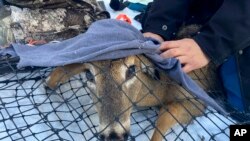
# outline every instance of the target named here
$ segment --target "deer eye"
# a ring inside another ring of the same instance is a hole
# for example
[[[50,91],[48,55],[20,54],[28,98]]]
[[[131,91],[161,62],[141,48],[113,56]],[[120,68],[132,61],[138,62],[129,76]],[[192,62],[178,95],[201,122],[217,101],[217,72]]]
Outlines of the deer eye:
[[[136,68],[135,65],[131,65],[133,66],[129,66],[127,71],[126,74],[126,78],[129,79],[133,76],[135,75]]]
[[[91,72],[90,70],[86,70],[85,74],[88,81],[93,82],[94,82],[94,76]]]

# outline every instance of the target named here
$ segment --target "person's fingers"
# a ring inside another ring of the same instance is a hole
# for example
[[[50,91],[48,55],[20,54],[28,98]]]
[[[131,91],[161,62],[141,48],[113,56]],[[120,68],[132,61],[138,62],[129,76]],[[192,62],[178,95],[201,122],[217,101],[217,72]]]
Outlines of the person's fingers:
[[[165,51],[159,55],[162,56],[160,57],[167,58],[177,57],[185,54],[183,53],[185,52],[181,52],[183,51],[179,48],[172,48],[174,49],[170,49],[166,51]]]
[[[189,63],[193,63],[189,61],[191,60],[186,56],[180,56],[175,58],[178,59],[180,63],[181,63],[183,67],[182,66],[182,70],[186,73],[190,72],[196,68],[193,68],[191,64]]]
[[[195,69],[196,68],[191,67],[191,66],[187,64],[183,66],[182,69],[185,73],[188,73]]]
[[[181,40],[173,41],[163,42],[160,47],[162,52],[160,55],[164,58],[176,58],[179,60],[183,67],[183,71],[187,73],[193,70],[206,66],[209,62],[210,61],[205,54],[204,54],[199,46],[194,40],[190,39],[183,39]]]
[[[170,49],[163,51],[160,55],[164,58],[178,57],[181,56],[188,56],[189,55],[188,48],[189,47],[183,47],[185,46],[181,47],[171,48]],[[186,59],[188,59],[187,57]]]
[[[180,56],[176,57],[177,61],[178,59],[180,63],[183,64],[187,64],[189,60],[190,59],[186,56]]]
[[[145,37],[148,37],[153,38],[157,40],[161,43],[165,41],[164,40],[161,36],[150,32],[145,32],[147,33],[143,33],[144,38]]]
[[[161,45],[159,49],[163,51],[163,50],[172,49],[170,48],[175,48],[179,47],[179,41],[166,41],[162,43],[161,44]]]

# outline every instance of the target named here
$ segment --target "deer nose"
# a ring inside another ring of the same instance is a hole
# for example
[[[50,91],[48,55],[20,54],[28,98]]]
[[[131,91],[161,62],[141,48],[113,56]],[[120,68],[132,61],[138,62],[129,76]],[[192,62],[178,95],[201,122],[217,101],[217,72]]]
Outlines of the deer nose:
[[[119,134],[115,132],[112,132],[108,135],[101,134],[100,137],[101,141],[127,141],[129,134],[127,131],[126,133],[119,135]]]

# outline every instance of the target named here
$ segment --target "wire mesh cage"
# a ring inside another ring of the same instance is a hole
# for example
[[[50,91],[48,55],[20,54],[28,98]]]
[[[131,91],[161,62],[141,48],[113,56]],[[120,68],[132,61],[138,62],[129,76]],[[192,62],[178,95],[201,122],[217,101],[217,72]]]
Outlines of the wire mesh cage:
[[[127,140],[134,141],[146,141],[150,140],[155,141],[167,140],[172,141],[177,141],[181,140],[190,141],[208,141],[212,140],[221,141],[229,140],[229,126],[233,124],[244,124],[249,123],[250,119],[247,113],[236,111],[227,103],[226,98],[217,77],[215,68],[209,68],[205,71],[199,70],[189,76],[200,85],[213,98],[229,112],[232,116],[223,116],[211,107],[191,94],[179,84],[167,77],[166,73],[156,67],[149,61],[137,56],[113,60],[109,60],[79,64],[73,64],[56,68],[50,67],[27,67],[20,69],[15,68],[20,58],[12,57],[8,56],[0,56],[0,141],[22,141],[26,140],[31,141],[94,141],[98,140],[105,141],[123,141]],[[87,13],[72,12],[70,7],[66,25],[76,22],[82,24],[82,16]],[[85,18],[96,20],[92,12],[87,11],[91,18]],[[11,7],[18,12],[13,11],[18,15],[22,15],[18,9]],[[37,19],[43,20],[35,16],[35,24]],[[26,21],[27,23],[31,20],[26,17]],[[39,16],[50,17],[42,14]],[[86,6],[93,6],[90,3]]]
[[[88,63],[102,71],[96,73],[90,72],[86,69],[80,73],[70,75],[70,78],[63,81],[53,90],[48,88],[48,78],[53,77],[52,73],[55,68],[37,68],[31,67],[20,70],[15,68],[18,58],[1,57],[0,80],[0,140],[7,141],[21,141],[25,140],[34,141],[64,140],[73,141],[112,140],[144,140],[142,141],[150,140],[154,132],[154,130],[160,134],[163,140],[195,140],[211,140],[222,141],[229,140],[229,126],[233,124],[243,124],[249,122],[248,118],[244,118],[245,113],[236,117],[245,122],[240,122],[231,117],[226,117],[220,114],[211,107],[202,108],[204,104],[193,97],[186,96],[187,91],[171,80],[165,81],[161,81],[159,73],[162,72],[152,73],[155,80],[166,85],[171,85],[175,91],[177,90],[181,96],[180,99],[175,99],[175,103],[183,104],[183,108],[172,110],[162,102],[156,102],[162,104],[151,104],[154,106],[138,106],[143,99],[158,93],[154,89],[143,92],[146,94],[140,100],[134,101],[132,97],[139,94],[140,88],[134,89],[132,95],[129,90],[125,90],[124,85],[136,85],[140,84],[147,85],[139,75],[139,73],[144,73],[143,69],[139,69],[134,66],[129,65],[122,59],[118,59],[119,64],[126,67],[119,72],[119,67],[112,63],[118,60],[109,61],[109,65],[105,64],[106,68],[112,67],[120,73],[125,73],[127,79],[118,84],[117,80],[111,79],[110,72],[114,70],[105,70],[96,63]],[[206,91],[215,99],[226,108],[229,109],[225,100],[222,90],[217,87]],[[104,94],[109,95],[107,97],[97,92],[100,88],[92,85],[96,85],[99,80],[98,85],[108,86],[107,82],[114,83],[115,88],[105,88]],[[212,79],[204,76],[198,75],[190,76],[200,82],[206,82],[206,86]],[[158,124],[165,126],[172,125],[166,132],[160,132]],[[64,68],[59,79],[69,75],[70,71]],[[157,121],[158,118],[167,114],[170,118],[166,118],[165,122]],[[187,101],[193,105],[190,107],[185,107],[182,101]],[[187,111],[186,114],[175,116],[182,110]],[[129,102],[125,104],[122,101],[126,96]],[[123,91],[119,94],[109,94],[117,91]],[[105,106],[109,108],[105,111],[101,111]],[[199,108],[199,114],[193,113]],[[183,120],[189,116],[191,120]],[[166,107],[160,112],[160,107]],[[100,75],[106,76],[101,80]],[[163,98],[154,98],[161,101]],[[172,94],[165,94],[170,97]],[[191,107],[197,108],[196,110]]]

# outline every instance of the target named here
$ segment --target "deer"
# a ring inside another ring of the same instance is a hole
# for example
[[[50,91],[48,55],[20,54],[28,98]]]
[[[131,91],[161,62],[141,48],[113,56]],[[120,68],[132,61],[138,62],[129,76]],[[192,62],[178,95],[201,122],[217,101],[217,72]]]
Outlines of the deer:
[[[201,101],[196,99],[178,84],[174,84],[173,81],[166,73],[158,69],[148,58],[143,55],[135,55],[120,59],[97,61],[92,62],[71,64],[55,68],[46,80],[46,85],[51,89],[56,89],[61,83],[65,83],[71,77],[77,74],[84,73],[87,80],[87,86],[90,90],[95,107],[97,111],[100,123],[99,122],[100,139],[103,141],[126,141],[130,134],[130,115],[134,106],[143,107],[159,106],[160,109],[154,132],[150,141],[162,141],[165,133],[173,126],[178,123],[183,124],[191,122],[192,118],[202,115],[206,107]],[[214,70],[214,65],[209,65],[201,69],[193,71],[187,74],[192,78],[206,91],[216,86],[217,78]],[[211,82],[204,78],[212,79]]]
[[[91,94],[99,119],[99,125],[100,141],[126,141],[130,134],[130,115],[134,107],[149,107],[156,106],[160,107],[154,131],[150,141],[162,141],[166,132],[178,123],[181,124],[186,124],[191,122],[194,117],[201,116],[205,110],[206,106],[202,101],[197,99],[180,85],[174,82],[165,72],[160,69],[144,55],[134,55],[123,58],[111,60],[106,60],[81,63],[77,63],[56,67],[49,75],[46,80],[46,86],[50,89],[55,90],[60,84],[65,83],[72,77],[78,74],[84,74],[87,80],[86,82]],[[206,66],[188,73],[188,75],[205,91],[212,90],[221,88],[221,84],[217,73],[216,72],[216,65],[211,62]],[[199,25],[182,26],[177,35],[177,39],[193,37],[191,36],[198,31],[202,27]]]

